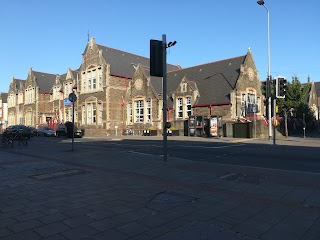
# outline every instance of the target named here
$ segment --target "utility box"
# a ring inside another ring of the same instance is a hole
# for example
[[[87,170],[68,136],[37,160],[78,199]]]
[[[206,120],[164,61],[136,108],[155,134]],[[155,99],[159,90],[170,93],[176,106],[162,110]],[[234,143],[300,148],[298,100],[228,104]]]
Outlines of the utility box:
[[[251,138],[253,137],[253,133],[252,129],[253,125],[252,122],[248,122],[244,123],[239,122],[233,124],[233,137],[236,138]]]

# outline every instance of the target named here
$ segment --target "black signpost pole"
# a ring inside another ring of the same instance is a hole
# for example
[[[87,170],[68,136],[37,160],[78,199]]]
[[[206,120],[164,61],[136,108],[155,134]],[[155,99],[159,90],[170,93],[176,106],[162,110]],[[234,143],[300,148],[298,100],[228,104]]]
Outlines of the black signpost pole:
[[[73,92],[69,94],[69,99],[72,103],[72,151],[74,151],[74,103],[77,99],[77,98],[75,94],[75,92],[74,94]]]
[[[72,102],[72,151],[74,151],[74,102]]]

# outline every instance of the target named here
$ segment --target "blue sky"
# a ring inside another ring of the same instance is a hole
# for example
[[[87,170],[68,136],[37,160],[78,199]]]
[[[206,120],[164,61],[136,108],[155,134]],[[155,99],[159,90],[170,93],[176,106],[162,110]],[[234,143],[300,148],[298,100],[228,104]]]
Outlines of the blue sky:
[[[70,1],[66,0],[16,0],[1,2],[0,27],[0,92],[7,92],[11,77],[26,79],[30,66],[36,71],[58,74],[66,73],[68,68],[77,69],[81,63],[81,55],[86,47],[88,30],[91,37],[95,38],[97,43],[103,45],[143,56],[149,57],[149,39],[156,39],[161,40],[163,34],[167,35],[167,42],[175,40],[177,44],[168,50],[167,61],[172,64],[179,64],[183,67],[187,67],[239,56],[246,54],[249,46],[252,52],[261,81],[266,78],[268,69],[267,32],[267,11],[263,6],[259,6],[255,0],[235,0],[221,1],[215,0],[177,1],[161,0],[163,1],[137,0],[133,1],[113,0]],[[320,0],[294,1],[290,0],[265,0],[265,4],[269,8],[270,18],[271,74],[284,76],[291,80],[292,75],[297,75],[302,82],[306,82],[309,74],[311,81],[320,81],[320,33],[319,29],[320,19]]]

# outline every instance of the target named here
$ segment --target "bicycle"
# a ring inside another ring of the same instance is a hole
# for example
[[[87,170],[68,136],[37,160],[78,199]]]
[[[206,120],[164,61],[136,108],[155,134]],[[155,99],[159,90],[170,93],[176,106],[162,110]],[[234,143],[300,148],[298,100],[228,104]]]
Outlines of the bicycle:
[[[6,148],[7,147],[11,144],[11,147],[13,147],[13,139],[11,135],[3,134],[1,138],[1,146],[2,148]]]

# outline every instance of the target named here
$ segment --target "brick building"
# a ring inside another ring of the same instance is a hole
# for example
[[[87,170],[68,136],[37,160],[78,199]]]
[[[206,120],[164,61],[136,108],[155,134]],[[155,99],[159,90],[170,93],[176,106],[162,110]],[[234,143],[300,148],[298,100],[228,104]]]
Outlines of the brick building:
[[[8,109],[7,104],[7,100],[8,94],[6,93],[0,93],[0,133],[2,133],[7,126],[8,122],[8,112],[7,114]]]
[[[82,61],[79,69],[74,70],[68,69],[66,73],[62,75],[38,72],[30,68],[26,80],[11,79],[8,95],[8,119],[9,125],[22,124],[33,126],[48,124],[54,127],[61,122],[72,121],[72,106],[68,100],[69,93],[73,92],[78,96],[75,105],[75,123],[89,134],[99,135],[119,134],[126,129],[141,131],[148,128],[162,130],[162,79],[158,77],[151,77],[149,71],[149,59],[141,56],[97,44],[94,38],[91,38],[82,55]],[[200,115],[206,117],[213,115],[220,115],[224,121],[233,121],[238,117],[252,119],[254,112],[257,120],[261,119],[264,112],[263,98],[258,74],[251,51],[249,49],[245,55],[219,61],[186,68],[168,64],[167,68],[168,106],[167,112],[168,119],[176,129],[183,130],[185,121],[192,115]]]

